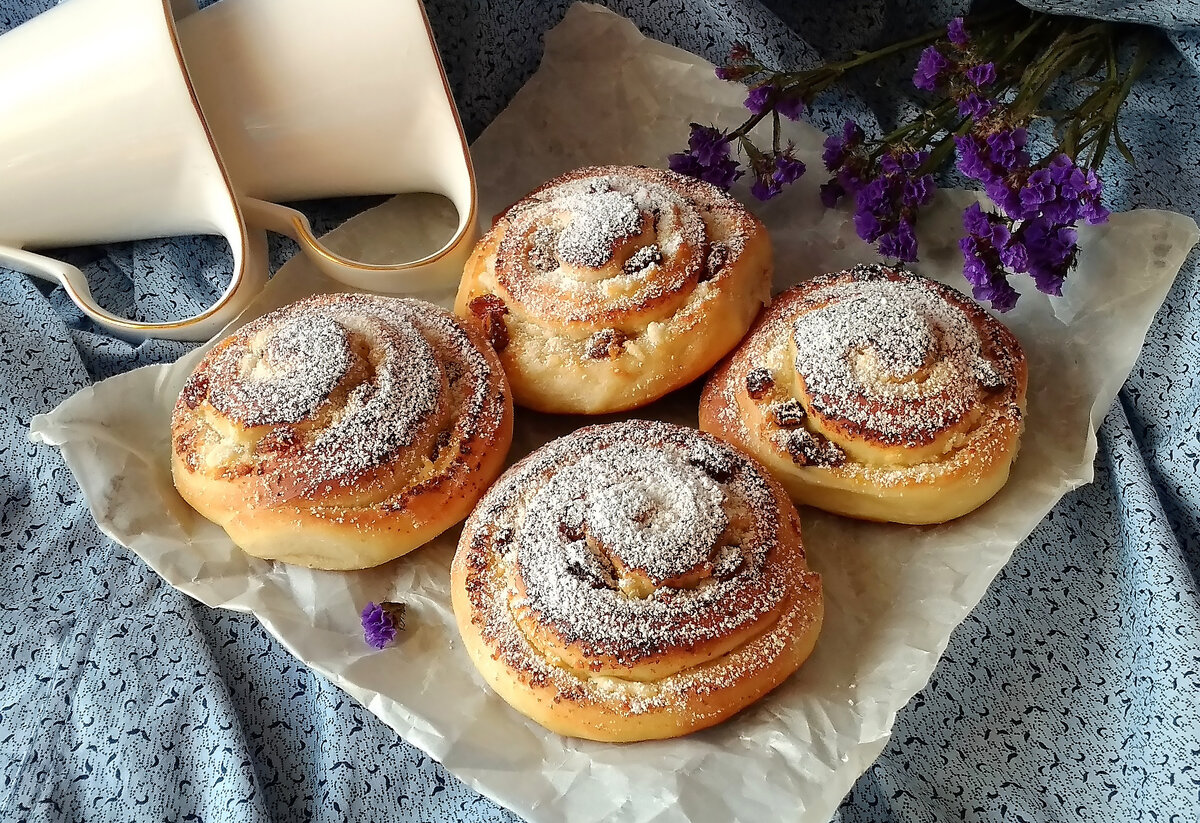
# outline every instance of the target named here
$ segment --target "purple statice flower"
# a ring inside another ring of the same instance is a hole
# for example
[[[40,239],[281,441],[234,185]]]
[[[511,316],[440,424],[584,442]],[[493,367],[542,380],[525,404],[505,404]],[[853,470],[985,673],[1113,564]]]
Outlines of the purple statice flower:
[[[772,175],[772,179],[782,185],[788,185],[799,179],[806,171],[805,163],[792,156],[790,146],[789,149],[776,155],[775,164],[775,170]]]
[[[1029,163],[1029,156],[1025,149],[1028,137],[1027,129],[1021,127],[1009,129],[999,129],[986,137],[986,143],[993,161],[997,165],[1007,171],[1027,167]]]
[[[866,178],[862,177],[858,168],[852,168],[848,166],[844,166],[838,172],[836,178],[837,183],[842,187],[845,192],[855,194],[862,189],[866,182]]]
[[[751,194],[757,199],[761,201],[767,201],[778,195],[782,191],[782,187],[770,177],[757,177],[755,181],[751,186]]]
[[[1016,305],[1019,295],[1007,280],[1008,274],[994,257],[994,250],[982,246],[977,238],[968,235],[959,240],[964,262],[964,276],[972,285],[972,294],[977,301],[990,303],[992,307],[1002,312],[1010,310]]]
[[[913,79],[914,86],[925,91],[934,91],[946,78],[952,65],[951,61],[935,46],[929,46],[921,54]]]
[[[881,156],[879,162],[880,170],[887,175],[894,175],[900,173],[903,169],[901,162],[900,157],[890,151]]]
[[[998,214],[984,211],[978,203],[974,203],[963,211],[963,225],[969,235],[985,242],[988,247],[997,249],[1001,248],[1009,242],[1011,234],[1006,221]]]
[[[880,168],[885,174],[895,175],[914,171],[929,158],[929,152],[925,151],[905,152],[898,153],[890,152],[882,156],[880,160]]]
[[[719,130],[693,123],[689,140],[689,151],[671,154],[668,159],[671,170],[704,180],[724,190],[728,190],[744,172],[730,155],[730,139],[728,134]]]
[[[1055,223],[1072,224],[1083,218],[1090,223],[1104,222],[1110,213],[1101,205],[1102,183],[1093,170],[1079,168],[1067,154],[1058,154],[1047,165],[1032,172],[1019,193],[1022,212],[1021,217],[1027,220],[1043,216]]]
[[[697,178],[701,178],[706,171],[706,169],[695,156],[689,152],[682,152],[678,153],[674,153],[668,156],[668,164],[670,169],[678,173]]]
[[[404,630],[405,604],[386,601],[380,604],[369,602],[360,614],[366,643],[376,649],[383,649],[393,642],[398,632]]]
[[[744,103],[745,107],[754,115],[762,115],[770,109],[773,96],[773,86],[769,83],[765,83],[751,89]]]
[[[984,191],[989,197],[1001,210],[1005,215],[1015,219],[1021,212],[1019,196],[1019,190],[1009,178],[998,177],[984,184]]]
[[[689,153],[695,157],[701,165],[710,166],[729,155],[729,138],[727,134],[713,127],[706,127],[693,123],[689,137]]]
[[[806,169],[805,164],[792,155],[792,146],[774,155],[773,165],[756,174],[756,180],[751,186],[751,192],[758,200],[765,201],[771,199],[781,193],[784,186],[793,183],[803,175]]]
[[[842,130],[842,139],[845,144],[851,147],[861,145],[865,140],[865,133],[859,124],[851,119],[844,122]]]
[[[1028,250],[1021,238],[1017,236],[1012,238],[997,250],[1001,263],[1013,271],[1019,273],[1028,272],[1030,263]]]
[[[828,170],[832,172],[840,168],[846,159],[847,150],[841,139],[835,136],[829,136],[824,142],[824,150],[822,156],[823,163]]]
[[[1077,232],[1072,226],[1058,223],[1044,216],[1023,220],[1016,226],[1002,215],[983,211],[978,204],[973,204],[964,211],[963,222],[966,234],[959,244],[964,256],[964,277],[972,283],[974,296],[981,301],[989,301],[997,310],[1006,311],[1014,306],[1018,296],[1006,279],[1010,272],[1030,274],[1040,292],[1060,297],[1065,278],[1075,263],[1078,251]]]
[[[869,179],[855,180],[853,185],[847,185],[842,179],[845,168],[839,171],[837,181],[830,181],[830,191],[822,193],[823,201],[849,193],[856,194],[854,223],[858,236],[869,243],[878,243],[878,250],[883,256],[909,262],[917,260],[917,241],[913,228],[916,211],[931,200],[935,187],[932,174],[916,174],[929,156],[927,151],[911,152],[888,152],[880,158],[877,176]]]
[[[903,205],[912,208],[917,208],[928,204],[932,199],[936,187],[932,174],[908,177],[904,180],[901,191],[901,201]]]
[[[961,117],[972,117],[976,120],[981,120],[995,109],[996,102],[973,91],[958,101],[958,112]]]
[[[991,179],[994,175],[985,143],[973,134],[967,134],[955,138],[957,158],[956,166],[961,173],[970,178],[984,182]]]
[[[1058,199],[1059,189],[1055,184],[1051,170],[1047,168],[1041,168],[1031,173],[1019,193],[1021,212],[1018,216],[1022,218],[1034,217],[1041,213],[1044,206],[1049,205],[1056,210],[1054,203]]]
[[[717,78],[723,80],[735,80],[740,79],[740,67],[732,66],[718,66],[714,68],[714,73]]]
[[[955,138],[957,153],[957,168],[965,175],[982,183],[986,193],[1011,219],[1019,219],[1022,212],[1018,187],[1013,182],[1028,168],[1029,156],[1025,149],[1028,134],[1024,128],[1002,128],[982,137],[976,134],[969,134]]]
[[[959,48],[963,48],[968,44],[969,37],[962,17],[956,17],[951,20],[947,27],[947,35],[950,42],[955,46]]]
[[[775,110],[782,116],[792,121],[799,121],[807,107],[805,102],[801,96],[794,94],[784,94],[778,98],[775,104]]]
[[[1061,297],[1063,283],[1067,274],[1075,262],[1078,250],[1076,230],[1070,226],[1056,224],[1046,218],[1037,218],[1025,222],[1020,229],[1021,240],[1027,252],[1027,269],[1040,292]]]
[[[894,211],[895,177],[881,176],[867,182],[857,193],[854,221],[857,233],[865,242],[874,243],[886,230],[885,221],[890,222]]]
[[[894,258],[901,261],[912,262],[917,259],[917,242],[912,223],[906,218],[902,217],[890,231],[880,236],[878,247],[879,253],[886,258]]]
[[[865,134],[860,126],[854,120],[846,120],[843,125],[841,135],[829,136],[824,143],[823,162],[829,171],[834,172],[843,166],[850,152],[865,142]]]
[[[1011,242],[1011,233],[1005,219],[1000,215],[983,211],[976,202],[963,211],[963,225],[967,233],[959,242],[964,262],[963,270],[964,276],[973,288],[973,297],[982,302],[989,302],[998,311],[1008,311],[1014,307],[1019,296],[1008,281],[1008,275],[999,252]]]
[[[996,71],[994,63],[988,62],[970,67],[965,73],[965,78],[977,88],[982,89],[994,83],[996,79]]]

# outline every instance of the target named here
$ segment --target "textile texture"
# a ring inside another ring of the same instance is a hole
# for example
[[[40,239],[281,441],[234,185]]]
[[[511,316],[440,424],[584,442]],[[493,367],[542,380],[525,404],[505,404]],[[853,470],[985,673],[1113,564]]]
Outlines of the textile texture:
[[[188,345],[159,341],[133,345],[98,332],[56,287],[5,270],[0,273],[0,529],[0,820],[516,820],[466,787],[281,648],[250,616],[208,609],[167,586],[136,557],[99,534],[58,451],[28,442],[29,420],[93,381],[142,365],[175,359]],[[953,638],[932,679],[898,717],[890,743],[838,810],[838,821],[1200,820],[1200,379],[1200,256],[1193,252],[1151,329],[1141,359],[1101,428],[1095,482],[1065,498],[1021,547]],[[1159,29],[1157,54],[1127,103],[1124,137],[1140,160],[1135,170],[1114,155],[1104,172],[1112,208],[1160,207],[1200,217],[1200,4],[1183,0],[1134,3],[1030,0],[1046,10],[1142,23]],[[734,40],[745,40],[776,65],[805,65],[922,30],[964,10],[953,2],[854,0],[838,4],[758,0],[613,0],[608,4],[657,38],[718,61]],[[468,133],[477,135],[537,66],[543,32],[560,20],[568,3],[426,1]],[[231,267],[227,250],[209,239],[181,239],[66,250],[60,256],[86,270],[101,305],[142,318],[162,319],[211,304]],[[867,73],[820,102],[810,119],[828,131],[847,116],[886,124],[912,104],[910,69],[898,64]],[[0,0],[0,29],[6,30],[52,5],[51,0]],[[313,205],[319,231],[354,213],[353,201]],[[296,250],[290,241],[272,238],[275,267]]]

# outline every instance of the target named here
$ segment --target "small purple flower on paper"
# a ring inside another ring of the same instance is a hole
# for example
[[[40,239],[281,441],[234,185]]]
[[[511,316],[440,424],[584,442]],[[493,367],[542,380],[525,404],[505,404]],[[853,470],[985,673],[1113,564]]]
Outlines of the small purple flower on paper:
[[[1015,307],[1019,295],[1007,280],[1007,274],[997,262],[987,259],[994,256],[994,250],[982,247],[978,238],[968,235],[960,239],[960,248],[964,260],[963,275],[972,285],[972,293],[976,300],[989,303],[999,311],[1005,312]]]
[[[1022,227],[1021,235],[1028,254],[1028,271],[1033,277],[1039,291],[1055,296],[1061,296],[1062,288],[1066,275],[1074,264],[1077,253],[1077,231],[1069,226],[1056,225],[1043,217],[1026,222]]]
[[[729,152],[729,138],[725,133],[715,128],[692,124],[689,139],[689,151],[703,166],[709,166],[728,156]]]
[[[891,189],[891,179],[884,177],[878,177],[866,183],[857,193],[856,212],[854,219],[856,230],[860,238],[869,243],[875,242],[887,229],[883,221],[889,218],[893,211],[893,193]]]
[[[837,181],[845,192],[856,194],[865,184],[864,180],[857,171],[847,167],[844,167],[837,172]]]
[[[1015,238],[997,249],[1001,263],[1013,271],[1019,273],[1027,272],[1030,264],[1028,251],[1024,244],[1021,240]]]
[[[867,242],[874,242],[883,232],[883,226],[875,216],[869,212],[860,210],[856,212],[853,219],[858,236]]]
[[[845,160],[846,156],[846,148],[842,140],[835,136],[831,136],[825,139],[822,159],[826,169],[832,172],[836,171],[841,167]]]
[[[369,602],[364,608],[361,614],[361,620],[364,632],[364,638],[367,644],[377,649],[384,649],[393,642],[398,632],[404,630],[405,604],[386,601],[380,604]]]

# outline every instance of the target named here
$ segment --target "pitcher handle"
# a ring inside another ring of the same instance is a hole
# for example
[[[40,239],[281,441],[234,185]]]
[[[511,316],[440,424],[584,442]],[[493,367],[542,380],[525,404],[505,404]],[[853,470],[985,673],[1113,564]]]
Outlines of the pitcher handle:
[[[457,284],[477,238],[477,230],[474,212],[460,218],[459,225],[451,239],[438,251],[417,260],[391,264],[369,264],[348,258],[329,249],[316,237],[307,216],[294,209],[254,198],[242,197],[239,201],[248,224],[289,236],[297,242],[306,255],[325,276],[358,289],[375,292],[414,294],[452,288]]]
[[[249,230],[246,234],[246,251],[244,257],[239,244],[230,244],[234,254],[234,268],[229,285],[218,301],[203,312],[183,319],[157,323],[148,323],[118,316],[102,308],[95,302],[83,272],[73,265],[19,248],[0,245],[0,265],[61,285],[71,300],[91,319],[109,332],[123,339],[138,341],[150,337],[186,341],[206,341],[235,318],[262,289],[268,278],[268,260],[265,232]]]

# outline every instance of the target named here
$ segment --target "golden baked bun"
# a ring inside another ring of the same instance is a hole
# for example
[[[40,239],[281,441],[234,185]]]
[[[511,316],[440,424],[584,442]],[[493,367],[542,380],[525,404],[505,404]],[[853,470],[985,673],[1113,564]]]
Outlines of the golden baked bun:
[[[543,412],[597,414],[640,407],[700,377],[735,346],[769,296],[772,270],[770,241],[762,224],[734,199],[708,183],[665,170],[640,167],[586,167],[551,180],[507,210],[476,247],[465,268],[455,306],[456,315],[482,329],[500,355],[518,404]]]
[[[923,277],[875,265],[819,277],[779,294],[741,345],[712,375],[701,396],[700,426],[757,456],[784,484],[795,501],[852,517],[912,524],[940,523],[970,512],[991,498],[1006,482],[1022,433],[1027,381],[1027,364],[1018,341],[1006,327],[961,293]]]
[[[584,428],[546,445],[509,470],[487,493],[466,523],[452,567],[452,606],[467,651],[486,682],[518,711],[560,735],[619,742],[674,737],[716,724],[756,701],[787,678],[809,656],[821,627],[823,608],[820,577],[807,569],[797,513],[783,490],[756,461],[719,440],[698,431],[658,422],[631,421]]]
[[[424,301],[353,294],[328,294],[303,300],[264,316],[217,344],[202,360],[183,389],[172,416],[172,468],[176,489],[200,514],[222,526],[236,544],[251,555],[321,569],[357,569],[378,565],[413,550],[464,518],[502,468],[512,437],[512,404],[503,370],[491,348],[444,310]]]

